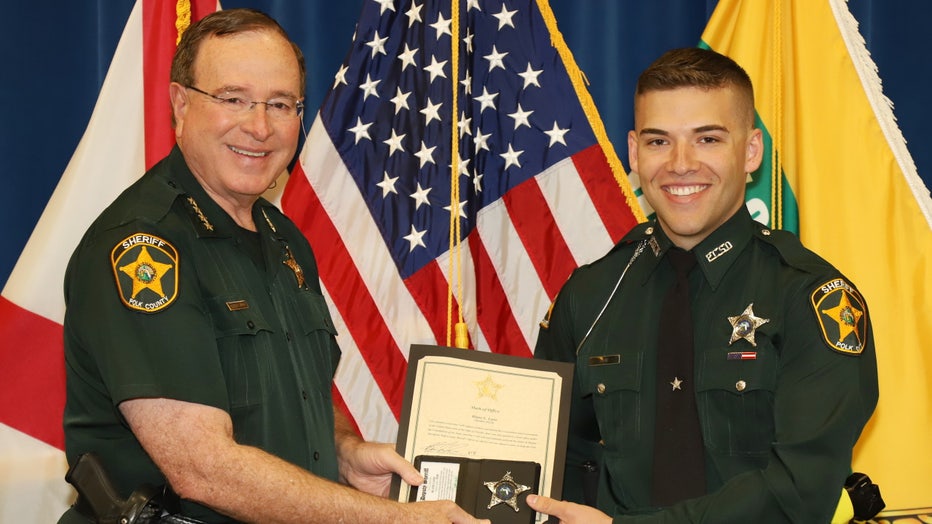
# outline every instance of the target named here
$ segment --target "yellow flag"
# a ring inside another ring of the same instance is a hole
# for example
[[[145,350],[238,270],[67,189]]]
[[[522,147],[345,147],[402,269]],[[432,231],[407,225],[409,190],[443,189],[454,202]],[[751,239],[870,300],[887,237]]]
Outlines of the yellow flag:
[[[831,262],[856,284],[868,302],[874,330],[880,381],[879,406],[856,447],[853,469],[868,474],[879,486],[889,509],[932,506],[928,475],[932,472],[932,351],[932,200],[917,173],[888,101],[882,94],[879,76],[844,0],[720,0],[703,35],[703,44],[736,60],[753,78],[758,116],[768,144],[768,154],[759,172],[753,173],[748,185],[749,206],[759,220],[775,227],[797,231],[805,245]]]

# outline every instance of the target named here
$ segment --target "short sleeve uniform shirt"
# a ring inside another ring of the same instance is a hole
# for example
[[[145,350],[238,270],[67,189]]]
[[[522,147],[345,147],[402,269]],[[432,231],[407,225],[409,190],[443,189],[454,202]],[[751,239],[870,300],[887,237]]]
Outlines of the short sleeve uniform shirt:
[[[337,479],[331,390],[332,380],[340,355],[333,324],[320,289],[314,256],[302,233],[272,205],[261,198],[252,208],[258,233],[244,231],[202,191],[177,148],[121,195],[90,227],[70,260],[65,279],[66,310],[64,330],[67,383],[67,400],[64,418],[68,461],[86,451],[98,452],[123,498],[143,483],[159,485],[166,481],[133,436],[117,407],[121,401],[138,398],[168,398],[212,406],[230,413],[235,439],[241,444],[255,446],[327,479]],[[199,505],[185,504],[187,515],[216,523],[226,520]]]

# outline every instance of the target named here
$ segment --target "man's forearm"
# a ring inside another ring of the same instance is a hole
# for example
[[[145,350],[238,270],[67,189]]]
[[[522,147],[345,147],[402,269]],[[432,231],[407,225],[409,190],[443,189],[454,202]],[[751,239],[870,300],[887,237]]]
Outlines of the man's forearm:
[[[220,478],[214,478],[210,492],[206,493],[203,502],[219,511],[244,522],[293,523],[304,522],[363,522],[375,519],[373,513],[367,516],[362,513],[365,508],[373,508],[379,505],[380,499],[316,476],[305,470],[282,460],[256,448],[241,447],[236,453],[238,461],[219,472]],[[216,493],[225,486],[226,494]]]

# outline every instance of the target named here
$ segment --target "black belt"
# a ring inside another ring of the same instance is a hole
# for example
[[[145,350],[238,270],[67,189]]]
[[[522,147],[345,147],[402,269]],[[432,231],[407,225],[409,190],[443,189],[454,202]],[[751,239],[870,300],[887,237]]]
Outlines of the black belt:
[[[135,515],[126,516],[121,514],[116,515],[98,516],[88,509],[76,504],[71,509],[89,522],[101,524],[113,524],[117,523],[134,524],[207,524],[202,521],[178,514],[170,514],[162,515],[160,510],[153,506],[151,511],[147,509]],[[70,522],[70,519],[64,519],[63,522]]]

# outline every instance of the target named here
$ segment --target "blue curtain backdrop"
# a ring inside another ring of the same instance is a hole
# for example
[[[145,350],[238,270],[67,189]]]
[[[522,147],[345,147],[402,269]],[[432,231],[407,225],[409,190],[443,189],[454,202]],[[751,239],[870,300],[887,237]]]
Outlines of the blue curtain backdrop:
[[[0,105],[5,116],[0,132],[0,172],[4,186],[0,194],[0,284],[4,284],[84,131],[134,0],[107,0],[67,2],[29,2],[2,0],[0,44],[4,67],[0,89]],[[624,0],[550,0],[562,33],[591,84],[590,89],[620,158],[627,160],[625,135],[631,124],[631,101],[635,77],[650,61],[668,48],[696,45],[717,0],[663,0],[649,3]],[[932,78],[932,47],[926,34],[932,21],[932,3],[925,0],[848,0],[879,70],[887,96],[894,102],[896,116],[927,188],[932,186],[932,153],[927,146],[932,136],[932,110],[926,94]],[[308,107],[317,108],[348,48],[362,3],[366,0],[222,0],[223,7],[254,7],[272,14],[300,44],[308,58]],[[71,253],[62,252],[61,261],[64,265]]]

